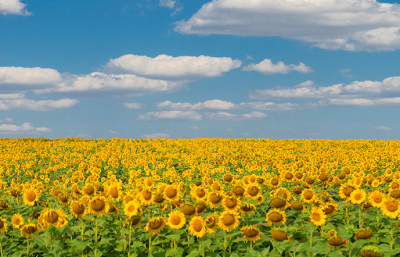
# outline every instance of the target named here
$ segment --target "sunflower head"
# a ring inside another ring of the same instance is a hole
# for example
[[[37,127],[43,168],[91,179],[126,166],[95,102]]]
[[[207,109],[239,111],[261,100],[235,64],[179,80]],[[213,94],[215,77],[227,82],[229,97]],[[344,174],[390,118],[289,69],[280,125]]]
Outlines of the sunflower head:
[[[108,201],[107,198],[100,196],[95,196],[89,203],[89,211],[93,214],[100,216],[109,212],[109,210],[110,206]]]
[[[135,200],[132,200],[125,204],[124,210],[125,214],[129,217],[137,216],[141,216],[143,213],[143,212],[139,203]]]
[[[155,235],[161,231],[165,226],[166,224],[166,220],[162,217],[155,217],[157,218],[150,219],[147,224],[145,228],[145,230],[151,234]]]
[[[186,223],[186,219],[184,214],[180,211],[174,211],[169,214],[169,217],[167,221],[167,224],[170,228],[175,229],[179,229],[183,227]]]
[[[311,222],[312,222],[317,226],[321,226],[325,224],[327,216],[326,216],[321,208],[313,208],[310,213],[310,218]]]
[[[3,234],[8,231],[7,228],[7,226],[6,219],[4,219],[0,217],[0,233]]]
[[[216,230],[218,223],[218,217],[216,213],[212,214],[214,215],[209,216],[205,219],[206,227],[206,232],[210,234],[214,232]]]
[[[334,246],[335,248],[336,250],[336,248],[341,246],[342,245],[347,245],[347,240],[343,240],[343,238],[339,236],[334,236],[330,238],[329,237],[328,243],[329,247]]]
[[[274,228],[271,232],[271,234],[274,240],[279,241],[289,240],[289,238],[285,230],[281,229]]]
[[[369,246],[365,246],[361,249],[360,254],[361,257],[383,257],[384,255],[384,254],[380,249],[379,247],[371,245],[367,245]]]
[[[29,188],[25,190],[23,195],[24,203],[29,206],[33,207],[34,206],[36,201],[38,201],[40,196],[39,197],[39,192],[37,190],[30,188]]]
[[[24,225],[21,229],[21,236],[32,237],[32,234],[36,234],[37,235],[40,231],[40,230],[37,225],[33,224],[28,224]]]
[[[73,201],[70,206],[70,213],[77,218],[79,218],[85,215],[86,213],[86,206],[81,203],[77,201]]]
[[[271,225],[281,225],[285,224],[286,220],[286,216],[284,212],[279,210],[272,210],[266,214],[266,221]]]
[[[366,240],[371,238],[372,234],[372,231],[368,229],[361,229],[363,230],[359,230],[356,235],[356,239],[366,239]]]
[[[228,232],[234,229],[239,226],[240,222],[239,221],[239,217],[236,212],[235,212],[227,210],[223,212],[219,218],[219,224],[218,224],[221,229]]]
[[[261,239],[261,235],[264,233],[261,233],[259,229],[253,226],[249,226],[241,228],[241,234],[243,234],[245,238],[249,241],[255,242],[260,239]]]
[[[12,226],[17,229],[24,224],[24,220],[22,215],[18,213],[16,214],[14,214],[11,220]]]
[[[206,231],[206,225],[204,220],[201,216],[197,216],[193,218],[192,219],[189,224],[189,232],[194,236],[201,238],[205,235]]]

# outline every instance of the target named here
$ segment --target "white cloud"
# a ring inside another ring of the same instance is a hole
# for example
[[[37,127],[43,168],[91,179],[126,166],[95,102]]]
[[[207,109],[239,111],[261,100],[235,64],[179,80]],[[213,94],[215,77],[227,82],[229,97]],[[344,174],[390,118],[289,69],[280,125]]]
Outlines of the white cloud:
[[[175,57],[162,54],[154,58],[130,54],[128,54],[118,58],[110,60],[105,68],[111,71],[119,71],[125,73],[133,74],[141,77],[154,78],[169,80],[178,80],[195,79],[207,77],[213,77],[220,76],[224,73],[241,66],[241,61],[236,59],[236,60],[226,57],[195,56],[181,56]]]
[[[132,109],[138,109],[142,108],[143,104],[141,103],[131,103],[125,102],[127,103],[123,103],[123,105],[125,108]]]
[[[377,126],[379,127],[374,127],[371,129],[382,130],[393,130],[393,128],[382,126]]]
[[[202,115],[194,111],[162,111],[160,112],[147,112],[149,113],[139,115],[138,120],[150,121],[171,120],[181,120],[194,121],[198,121],[202,119]]]
[[[296,71],[304,73],[308,73],[313,71],[313,69],[305,65],[304,63],[300,62],[300,64],[296,66],[295,64],[286,65],[281,61],[274,65],[270,59],[266,59],[257,64],[250,64],[244,67],[243,66],[243,71],[256,71],[260,72],[264,74],[269,74],[280,73],[285,74],[291,71]]]
[[[7,15],[7,14],[26,15],[31,15],[32,13],[28,11],[25,9],[26,5],[26,4],[21,3],[20,0],[0,0],[0,14]]]
[[[221,121],[237,121],[252,120],[259,119],[267,117],[267,115],[266,114],[261,112],[254,111],[249,114],[233,114],[225,112],[221,112],[213,113],[206,112],[205,115],[208,118],[212,120]]]
[[[109,130],[108,133],[116,135],[120,134],[119,133],[113,130]]]
[[[168,134],[162,133],[156,133],[152,134],[145,134],[140,137],[143,138],[154,139],[159,138],[170,138],[172,137]]]
[[[16,109],[23,110],[47,111],[58,109],[69,108],[77,104],[79,101],[75,99],[68,99],[68,98],[57,100],[41,100],[37,101],[23,98],[23,99],[0,100],[0,111],[7,111]]]
[[[284,103],[280,104],[272,102],[249,102],[247,103],[242,103],[238,106],[245,108],[248,108],[256,110],[261,110],[280,111],[295,110],[301,108],[300,104],[292,103]]]
[[[159,5],[164,7],[173,8],[174,8],[174,6],[176,2],[177,1],[171,0],[160,0]]]
[[[56,83],[61,82],[62,78],[60,73],[54,69],[37,67],[33,68],[15,67],[0,67],[0,87],[1,91],[9,91],[28,90],[44,88],[52,86]]]
[[[201,35],[218,34],[223,34],[243,36],[279,36],[284,38],[300,40],[311,43],[316,47],[327,49],[340,49],[350,51],[364,50],[369,51],[388,51],[400,48],[400,4],[381,3],[374,0],[287,0],[283,1],[269,0],[214,0],[203,5],[201,9],[188,20],[183,20],[176,23],[175,31],[186,34],[197,34]]]
[[[199,127],[198,126],[194,126],[189,128],[192,130],[199,130]]]
[[[29,122],[25,122],[27,123],[24,123],[20,126],[12,124],[1,124],[0,127],[0,133],[9,133],[20,132],[47,133],[51,132],[53,131],[49,128],[43,127],[33,127]]]
[[[90,74],[80,76],[72,75],[65,77],[63,81],[50,88],[42,89],[33,91],[37,94],[57,94],[88,97],[102,97],[106,96],[121,97],[128,97],[141,96],[145,94],[157,93],[162,92],[167,93],[175,91],[184,87],[185,82],[181,81],[169,81],[150,79],[140,77],[133,75],[124,74],[120,75],[110,74],[106,74],[99,72],[94,72]]]
[[[181,110],[194,110],[215,109],[220,109],[225,110],[237,108],[237,105],[227,101],[223,101],[218,99],[213,99],[215,100],[208,100],[204,102],[199,102],[195,104],[191,104],[187,102],[181,103],[183,102],[174,103],[168,100],[163,102],[158,103],[157,106],[160,109]]]
[[[22,93],[15,93],[13,94],[0,94],[0,100],[5,100],[16,99],[20,99],[25,97],[26,96]]]
[[[0,119],[0,124],[12,124],[13,122],[14,121],[10,118],[3,118],[5,119]]]

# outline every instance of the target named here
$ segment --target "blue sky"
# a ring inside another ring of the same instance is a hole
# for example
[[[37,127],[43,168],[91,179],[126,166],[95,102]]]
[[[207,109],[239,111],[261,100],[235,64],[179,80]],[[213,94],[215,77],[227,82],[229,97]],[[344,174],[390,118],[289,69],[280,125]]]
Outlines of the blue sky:
[[[0,137],[5,138],[37,137],[56,138],[76,137],[93,138],[155,138],[159,137],[178,138],[265,138],[288,139],[295,138],[396,140],[400,129],[400,57],[400,1],[350,0],[224,0],[204,1],[140,0],[54,1],[34,0],[0,0]]]

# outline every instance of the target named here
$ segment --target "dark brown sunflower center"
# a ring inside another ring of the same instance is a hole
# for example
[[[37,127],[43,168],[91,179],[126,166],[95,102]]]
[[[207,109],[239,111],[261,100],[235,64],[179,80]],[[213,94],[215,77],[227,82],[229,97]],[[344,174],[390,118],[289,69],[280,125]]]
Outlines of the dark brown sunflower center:
[[[232,181],[233,177],[229,174],[225,174],[223,178],[225,182],[226,181],[228,182]]]
[[[336,237],[330,238],[328,241],[329,245],[334,246],[336,247],[341,245],[345,243],[345,242],[342,237],[338,236]]]
[[[367,229],[365,230],[360,230],[356,235],[357,238],[362,239],[369,239],[372,235],[372,231]]]
[[[312,199],[314,194],[313,193],[312,191],[305,191],[304,194],[305,199],[308,200]]]
[[[0,229],[4,227],[4,224],[2,220],[0,220]]]
[[[239,186],[237,186],[233,189],[233,193],[236,195],[240,196],[244,194],[244,190],[243,187]]]
[[[400,198],[400,190],[396,189],[398,190],[393,190],[390,195],[391,197],[396,198]]]
[[[92,209],[97,212],[102,211],[105,207],[105,203],[104,201],[100,199],[95,199],[97,200],[94,200],[91,204]]]
[[[249,228],[245,230],[244,229],[244,234],[248,237],[256,237],[259,233],[259,231],[257,229],[253,228]]]
[[[290,173],[286,173],[285,176],[285,178],[289,180],[293,178],[293,174],[289,172]]]
[[[225,203],[228,209],[229,208],[233,208],[237,206],[237,200],[234,198],[228,198],[225,202]]]
[[[152,195],[153,194],[149,191],[146,190],[142,192],[142,194],[143,198],[147,201],[151,199]]]
[[[398,210],[398,204],[395,202],[390,201],[390,203],[389,201],[386,205],[387,210],[391,212],[394,212]]]
[[[164,198],[162,194],[160,193],[156,195],[154,199],[154,201],[158,203],[162,203],[164,200]]]
[[[273,222],[280,222],[283,218],[283,217],[280,213],[276,212],[272,211],[274,212],[272,212],[268,215],[268,219],[272,221]]]
[[[354,187],[350,186],[346,186],[343,191],[343,194],[347,197],[349,197],[351,194],[355,189]]]
[[[114,188],[113,187],[110,191],[110,193],[111,197],[116,198],[114,199],[118,198],[119,194],[118,189]]]
[[[169,198],[174,198],[177,194],[177,190],[173,188],[170,188],[166,189],[166,196]]]
[[[182,208],[182,212],[186,215],[189,216],[193,215],[196,211],[195,207],[193,205],[189,204],[185,204]]]
[[[193,228],[196,232],[200,232],[203,228],[203,226],[200,220],[195,220],[193,223]]]
[[[149,227],[152,229],[157,229],[161,227],[163,223],[164,222],[160,219],[155,219],[157,220],[151,220],[149,223]]]
[[[249,187],[247,191],[249,195],[253,196],[257,195],[259,190],[258,189],[258,188],[254,186],[250,186],[252,187]]]
[[[328,215],[329,214],[330,214],[335,210],[334,206],[330,205],[328,205],[326,209],[325,208],[324,213]]]
[[[175,214],[175,216],[174,214],[171,218],[171,223],[176,226],[177,224],[178,226],[181,222],[181,218],[180,216]]]
[[[224,225],[229,226],[235,223],[235,218],[234,216],[230,214],[226,214],[223,218],[223,220],[222,220]]]
[[[205,196],[205,190],[203,188],[200,188],[196,189],[196,192],[197,196],[201,198]]]
[[[66,203],[68,202],[68,197],[67,196],[63,194],[59,194],[58,197],[58,198],[61,202]]]
[[[375,195],[373,198],[373,200],[374,202],[379,204],[380,203],[381,203],[383,199],[381,195]]]
[[[302,210],[303,209],[303,205],[301,203],[297,202],[293,202],[292,204],[291,202],[291,208],[293,208],[295,210]]]
[[[286,232],[279,230],[273,230],[272,232],[272,236],[274,240],[281,241],[285,240],[287,239],[287,235]]]
[[[94,192],[94,187],[90,185],[89,185],[84,189],[86,190],[84,190],[87,195],[92,195]]]
[[[276,197],[272,199],[271,202],[273,207],[276,208],[281,208],[285,206],[286,204],[286,200],[278,197]]]
[[[275,178],[274,178],[271,180],[271,184],[274,185],[274,186],[279,184],[279,180]]]
[[[215,204],[220,202],[221,200],[221,198],[216,194],[212,194],[210,197],[210,201]]]
[[[47,221],[51,223],[53,223],[57,222],[59,217],[57,213],[58,212],[52,211],[50,211],[47,216]]]
[[[32,191],[29,191],[27,194],[26,199],[27,197],[27,200],[31,202],[35,200],[36,198],[36,193]]]

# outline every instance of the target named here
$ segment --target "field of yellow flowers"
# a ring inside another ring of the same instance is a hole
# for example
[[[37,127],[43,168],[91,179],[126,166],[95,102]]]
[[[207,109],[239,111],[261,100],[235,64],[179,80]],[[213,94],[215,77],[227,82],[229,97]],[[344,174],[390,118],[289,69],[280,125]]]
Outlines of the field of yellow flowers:
[[[319,140],[232,139],[166,139],[148,140],[126,139],[27,139],[0,139],[0,244],[1,256],[166,256],[218,256],[245,257],[272,256],[346,256],[379,257],[400,255],[400,220],[400,141],[354,140],[347,141]]]

